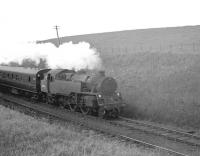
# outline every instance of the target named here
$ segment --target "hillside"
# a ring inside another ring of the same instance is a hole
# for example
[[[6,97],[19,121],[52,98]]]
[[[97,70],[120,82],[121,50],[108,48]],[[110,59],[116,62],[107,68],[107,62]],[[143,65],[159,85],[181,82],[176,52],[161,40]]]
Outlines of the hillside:
[[[191,126],[196,128],[200,128],[200,77],[200,26],[188,26],[186,27],[164,28],[157,29],[135,30],[97,34],[83,35],[67,37],[61,38],[62,43],[70,41],[76,43],[80,41],[84,41],[88,42],[99,51],[107,73],[117,79],[119,84],[119,88],[129,106],[125,113],[125,115],[131,116],[137,118],[145,118],[153,121],[174,123],[181,126]],[[43,43],[48,42],[57,43],[57,39],[51,39],[40,42]]]
[[[175,47],[180,46],[179,49],[184,47],[182,46],[189,46],[190,43],[200,44],[200,26],[187,26],[183,27],[161,28],[131,30],[112,32],[93,34],[79,35],[75,36],[71,36],[61,37],[61,43],[70,42],[68,41],[73,41],[73,43],[77,43],[83,41],[89,42],[93,47],[100,49],[103,51],[104,48],[108,50],[112,49],[116,50],[121,48],[122,51],[130,49],[131,50],[137,51],[156,50],[163,50],[167,48],[165,47],[171,48],[171,50],[177,48]],[[37,42],[43,43],[50,42],[55,44],[59,44],[58,43],[57,37],[52,39],[45,40]]]

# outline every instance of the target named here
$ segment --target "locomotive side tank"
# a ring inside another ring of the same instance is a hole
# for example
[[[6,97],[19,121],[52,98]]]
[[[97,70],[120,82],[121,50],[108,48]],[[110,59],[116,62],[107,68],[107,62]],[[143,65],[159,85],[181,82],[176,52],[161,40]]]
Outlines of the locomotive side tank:
[[[45,74],[44,79],[45,80],[41,80],[41,88],[42,92],[48,93],[52,95],[61,94],[65,95],[69,95],[72,92],[80,92],[81,90],[81,84],[77,82],[77,83],[72,81],[68,79],[66,79],[66,74],[73,74],[74,72],[75,71],[64,69],[53,69],[49,71],[49,72]]]

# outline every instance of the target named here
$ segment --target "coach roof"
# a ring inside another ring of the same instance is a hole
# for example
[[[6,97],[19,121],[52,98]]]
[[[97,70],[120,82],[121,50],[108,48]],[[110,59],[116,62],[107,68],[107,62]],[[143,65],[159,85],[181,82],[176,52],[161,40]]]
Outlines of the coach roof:
[[[3,66],[0,66],[0,71],[4,71],[17,73],[26,74],[34,74],[34,75],[38,73],[40,70],[38,69],[32,68],[18,67]]]

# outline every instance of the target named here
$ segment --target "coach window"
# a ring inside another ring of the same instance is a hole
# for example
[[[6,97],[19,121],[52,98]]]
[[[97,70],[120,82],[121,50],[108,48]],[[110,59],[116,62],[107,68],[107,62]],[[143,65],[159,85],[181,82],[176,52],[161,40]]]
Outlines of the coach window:
[[[29,76],[28,80],[30,83],[31,79],[30,76]]]

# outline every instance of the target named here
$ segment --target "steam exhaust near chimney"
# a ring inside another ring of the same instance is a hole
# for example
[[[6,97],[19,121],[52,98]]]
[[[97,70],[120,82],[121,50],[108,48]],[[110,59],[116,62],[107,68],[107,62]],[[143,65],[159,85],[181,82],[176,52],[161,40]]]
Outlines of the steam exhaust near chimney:
[[[98,52],[95,48],[91,48],[90,44],[86,42],[79,42],[78,44],[74,44],[71,42],[67,42],[69,43],[61,44],[58,48],[52,44],[51,43],[41,44],[32,43],[20,44],[16,44],[2,49],[3,52],[0,59],[0,64],[8,64],[11,62],[15,62],[21,65],[24,59],[29,59],[36,62],[37,63],[39,63],[40,59],[45,59],[47,64],[49,68],[64,68],[77,70],[84,69],[89,69],[94,70],[92,69],[100,70],[103,68],[102,63],[102,61]]]

